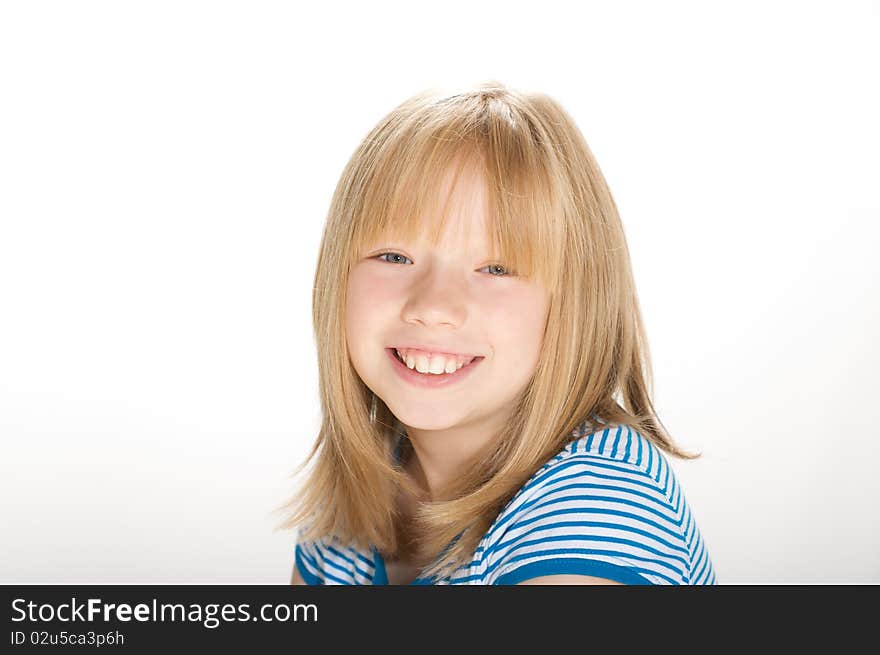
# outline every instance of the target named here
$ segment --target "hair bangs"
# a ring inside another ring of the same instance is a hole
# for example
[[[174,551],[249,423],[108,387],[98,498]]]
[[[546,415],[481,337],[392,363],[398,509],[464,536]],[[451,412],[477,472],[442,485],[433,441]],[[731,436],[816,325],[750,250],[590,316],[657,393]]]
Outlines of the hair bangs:
[[[441,104],[430,105],[395,131],[382,131],[386,141],[378,145],[358,216],[354,220],[355,230],[351,252],[362,254],[369,246],[389,237],[396,237],[411,242],[425,238],[433,247],[438,245],[447,222],[455,211],[470,211],[480,203],[485,214],[486,241],[490,249],[489,256],[518,276],[537,279],[548,289],[557,289],[563,255],[564,223],[561,215],[564,195],[553,181],[559,178],[553,169],[557,159],[536,135],[539,129],[523,116],[513,118],[508,110],[493,110],[491,105],[478,112],[467,103],[456,106]],[[476,185],[465,180],[481,185],[482,194],[476,194]],[[464,221],[468,230],[471,221]]]

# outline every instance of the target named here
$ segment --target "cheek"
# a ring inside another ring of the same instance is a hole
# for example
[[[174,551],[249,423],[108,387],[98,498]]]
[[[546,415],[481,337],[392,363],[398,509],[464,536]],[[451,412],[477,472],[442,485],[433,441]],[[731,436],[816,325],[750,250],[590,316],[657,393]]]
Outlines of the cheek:
[[[487,332],[495,350],[499,371],[503,371],[502,375],[512,383],[518,385],[522,384],[532,376],[540,359],[550,302],[545,294],[534,291],[526,294],[512,294],[506,301],[495,306],[491,314],[486,316],[487,322]]]
[[[387,321],[388,312],[387,308],[394,298],[394,293],[390,290],[388,285],[370,275],[366,271],[355,268],[349,278],[346,295],[345,321],[349,350],[353,352],[357,351],[360,345],[372,338],[372,334],[376,329],[380,329]]]
[[[506,294],[483,305],[486,324],[491,333],[498,336],[506,343],[514,344],[518,343],[530,349],[539,348],[542,340],[549,307],[546,295],[530,289],[528,293],[521,292]]]
[[[387,304],[401,293],[395,290],[394,286],[387,276],[383,276],[374,272],[367,266],[357,266],[351,273],[348,284],[347,301],[349,305],[361,311],[367,311],[374,306]]]

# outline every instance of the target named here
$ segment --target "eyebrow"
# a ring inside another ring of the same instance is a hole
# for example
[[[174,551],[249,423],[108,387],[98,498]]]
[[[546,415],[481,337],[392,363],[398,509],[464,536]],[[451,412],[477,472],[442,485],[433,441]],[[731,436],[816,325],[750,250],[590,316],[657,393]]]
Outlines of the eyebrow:
[[[374,245],[366,245],[363,253],[365,255],[375,250],[377,255],[380,251],[392,251],[399,247],[398,244],[390,241],[388,242],[378,242]],[[465,257],[478,259],[482,259],[496,261],[504,259],[500,253],[490,252],[481,253],[470,250],[465,252]],[[441,250],[440,246],[433,248],[427,248],[430,250]],[[400,247],[404,250],[403,245],[401,242]]]

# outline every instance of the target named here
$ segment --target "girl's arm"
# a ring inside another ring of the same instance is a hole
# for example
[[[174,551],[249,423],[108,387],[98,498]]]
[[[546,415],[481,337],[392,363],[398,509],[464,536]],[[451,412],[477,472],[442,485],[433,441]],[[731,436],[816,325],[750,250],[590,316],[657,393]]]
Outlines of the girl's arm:
[[[294,563],[291,581],[290,585],[305,585],[307,584],[302,577],[295,563]]]
[[[599,577],[571,574],[559,574],[532,578],[515,584],[522,585],[621,585],[622,583],[612,580]]]

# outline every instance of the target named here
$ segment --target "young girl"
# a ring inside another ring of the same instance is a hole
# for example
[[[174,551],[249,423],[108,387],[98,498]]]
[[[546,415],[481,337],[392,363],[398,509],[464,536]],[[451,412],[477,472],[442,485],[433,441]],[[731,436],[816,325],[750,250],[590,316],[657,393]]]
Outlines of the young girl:
[[[698,458],[676,447],[655,414],[649,394],[650,364],[622,223],[606,183],[576,124],[555,100],[543,94],[518,92],[493,81],[456,94],[426,91],[400,104],[369,133],[346,166],[333,197],[319,253],[313,299],[322,413],[321,430],[305,464],[317,459],[300,493],[284,506],[293,512],[281,527],[299,526],[292,584],[716,584],[708,550],[664,452],[683,459]]]

